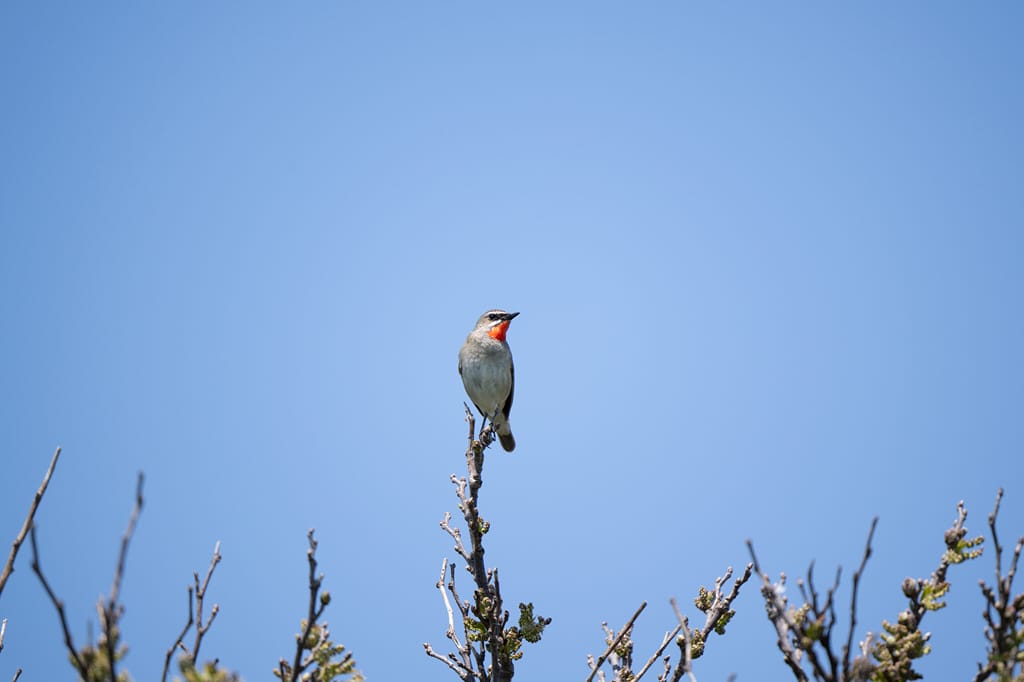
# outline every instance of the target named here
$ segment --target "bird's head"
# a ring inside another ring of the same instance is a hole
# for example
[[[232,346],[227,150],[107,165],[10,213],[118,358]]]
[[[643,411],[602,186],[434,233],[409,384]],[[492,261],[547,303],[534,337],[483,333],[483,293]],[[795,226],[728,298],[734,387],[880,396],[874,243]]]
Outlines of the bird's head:
[[[478,320],[476,326],[476,330],[481,331],[485,331],[490,337],[500,341],[505,341],[508,328],[509,328],[511,320],[519,314],[518,312],[511,313],[498,309],[485,312]]]

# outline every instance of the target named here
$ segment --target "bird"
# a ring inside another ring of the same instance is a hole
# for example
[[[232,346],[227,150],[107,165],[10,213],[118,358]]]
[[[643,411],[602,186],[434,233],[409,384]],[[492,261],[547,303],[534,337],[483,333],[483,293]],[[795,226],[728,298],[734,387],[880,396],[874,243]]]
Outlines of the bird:
[[[509,414],[513,403],[514,387],[514,366],[511,352],[506,337],[510,323],[519,313],[511,313],[495,308],[481,315],[459,351],[459,372],[468,396],[484,418],[484,424],[489,419],[504,450],[510,452],[514,450],[516,444],[509,423]]]

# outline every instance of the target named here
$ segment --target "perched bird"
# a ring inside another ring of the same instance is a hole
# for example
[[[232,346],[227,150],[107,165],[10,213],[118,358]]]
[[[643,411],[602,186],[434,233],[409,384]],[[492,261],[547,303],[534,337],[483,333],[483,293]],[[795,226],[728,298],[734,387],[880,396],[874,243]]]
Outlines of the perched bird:
[[[495,309],[483,314],[459,351],[459,370],[466,392],[483,417],[490,420],[504,450],[511,452],[516,447],[508,420],[513,400],[514,386],[514,369],[512,355],[505,338],[511,321],[519,314]]]

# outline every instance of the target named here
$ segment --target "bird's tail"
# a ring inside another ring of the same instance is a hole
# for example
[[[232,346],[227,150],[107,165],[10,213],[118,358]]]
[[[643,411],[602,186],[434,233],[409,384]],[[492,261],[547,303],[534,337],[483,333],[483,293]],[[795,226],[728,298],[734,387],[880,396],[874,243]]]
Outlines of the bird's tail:
[[[497,432],[500,443],[504,450],[511,453],[515,448],[516,443],[507,420],[496,427]]]

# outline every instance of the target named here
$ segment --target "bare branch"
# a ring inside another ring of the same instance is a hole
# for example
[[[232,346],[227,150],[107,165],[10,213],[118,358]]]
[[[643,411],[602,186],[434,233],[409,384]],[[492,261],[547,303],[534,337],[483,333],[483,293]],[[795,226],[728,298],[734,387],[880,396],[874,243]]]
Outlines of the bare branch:
[[[471,668],[471,662],[469,657],[470,647],[468,644],[463,644],[459,639],[455,629],[454,620],[454,613],[448,595],[448,591],[445,586],[445,576],[448,570],[448,563],[447,558],[443,558],[440,577],[436,585],[443,599],[448,617],[448,628],[446,634],[447,638],[451,640],[462,659],[462,665],[468,672]],[[451,581],[451,588],[454,593],[454,569]]]
[[[144,474],[140,471],[137,476],[135,503],[127,528],[122,538],[118,561],[108,602],[112,605],[118,602],[120,589],[124,571],[129,544],[133,536],[144,501],[143,494]]]
[[[853,575],[852,584],[852,591],[850,607],[850,621],[847,639],[842,651],[842,669],[844,678],[848,677],[851,671],[850,664],[850,654],[857,621],[856,617],[859,582],[868,561],[872,553],[871,545],[874,533],[878,523],[879,517],[875,516],[872,521],[867,538],[864,552],[859,566]]]
[[[312,634],[327,605],[327,599],[319,599],[319,608],[317,608],[318,596],[324,578],[323,574],[317,575],[316,570],[318,564],[315,558],[315,554],[318,544],[314,537],[314,529],[311,528],[307,534],[309,546],[307,557],[309,568],[309,602],[306,617],[302,631],[297,638],[297,646],[289,678],[292,682],[296,682],[302,678],[302,674],[314,661],[310,658],[303,659],[302,654],[305,649],[314,650],[317,645],[310,645]],[[326,625],[320,629],[319,639],[326,637]],[[282,672],[287,668],[282,660]]]
[[[785,574],[781,574],[779,584],[772,583],[768,575],[761,569],[755,553],[752,541],[748,539],[747,544],[754,569],[761,578],[762,582],[761,593],[764,599],[768,618],[775,628],[777,635],[777,646],[783,654],[784,660],[799,682],[808,682],[808,678],[801,666],[801,650],[795,648],[790,640],[791,633],[797,626],[787,611],[788,601],[784,595],[785,579]]]
[[[194,585],[187,586],[188,619],[181,631],[166,653],[161,680],[165,681],[168,673],[171,661],[175,652],[180,649],[184,654],[184,658],[193,666],[197,664],[198,654],[203,638],[210,628],[212,623],[219,611],[219,605],[215,604],[207,621],[203,623],[203,610],[205,595],[215,569],[222,559],[220,552],[220,540],[215,545],[214,551],[204,580],[201,583],[198,572],[193,572]],[[184,643],[184,638],[194,624],[196,628],[196,635],[191,651]]]
[[[673,680],[677,681],[686,673],[692,674],[692,632],[689,626],[688,619],[681,611],[675,598],[673,596],[670,601],[678,621],[683,639],[681,659],[677,665],[672,678]]]
[[[714,592],[711,593],[712,601],[706,612],[705,625],[700,629],[705,643],[712,630],[718,628],[723,616],[728,615],[733,602],[738,596],[740,588],[750,579],[753,569],[753,563],[747,563],[743,575],[736,579],[728,595],[724,595],[721,588],[731,578],[733,571],[732,567],[728,567],[724,575],[716,579]]]
[[[471,555],[466,549],[462,540],[460,528],[450,526],[451,516],[450,512],[445,512],[443,520],[440,523],[441,528],[447,532],[455,541],[455,550],[462,558],[468,561],[471,559]],[[457,486],[459,485],[459,479],[457,481],[453,473],[452,477]],[[465,480],[461,478],[461,484],[465,485]],[[460,500],[464,498],[460,493]]]
[[[40,562],[35,525],[31,527],[29,535],[33,554],[32,568],[57,611],[64,636],[64,641],[72,662],[82,679],[95,679],[98,670],[113,682],[117,682],[116,661],[125,650],[118,651],[119,632],[118,623],[125,609],[118,599],[124,572],[128,547],[133,536],[143,504],[142,490],[144,478],[140,471],[137,481],[135,504],[125,533],[123,537],[110,593],[107,597],[100,598],[97,608],[101,622],[101,637],[96,649],[90,642],[80,653],[74,645],[63,603],[57,596],[43,573]]]
[[[1003,492],[1003,488],[999,488],[993,511],[989,516],[989,527],[994,547],[995,561],[995,586],[991,587],[983,579],[978,582],[986,603],[983,617],[986,623],[984,634],[987,641],[987,661],[985,665],[978,663],[978,671],[974,678],[975,682],[982,682],[994,676],[998,679],[1017,679],[1023,663],[1022,644],[1024,640],[1024,628],[1019,614],[1024,610],[1024,592],[1013,596],[1013,584],[1021,554],[1024,549],[1024,536],[1018,538],[1006,574],[1003,574],[1002,558],[1003,548],[998,538],[996,523]]]
[[[504,638],[501,594],[494,574],[486,569],[482,538],[488,527],[477,511],[479,491],[483,484],[482,475],[485,449],[493,442],[494,436],[489,427],[482,428],[479,439],[476,438],[475,418],[468,405],[464,404],[468,429],[468,445],[465,453],[468,477],[450,476],[468,530],[469,546],[463,541],[461,529],[451,526],[451,514],[446,512],[439,526],[453,538],[457,554],[465,560],[467,570],[473,578],[476,587],[474,594],[477,607],[483,611],[474,615],[487,630],[486,641],[492,656],[492,672],[495,679],[511,679],[511,661],[499,661]],[[448,590],[456,600],[462,615],[466,641],[463,645],[454,634],[453,614],[445,591],[439,581],[438,586],[444,598],[449,619],[449,628],[446,635],[454,644],[458,654],[441,655],[425,642],[424,647],[427,654],[444,662],[462,679],[484,678],[487,674],[485,667],[485,649],[473,647],[470,641],[470,605],[458,599],[454,586],[454,567]],[[478,670],[472,670],[474,662]]]
[[[454,654],[448,654],[448,656],[444,656],[435,651],[429,643],[423,643],[424,649],[427,655],[444,663],[464,682],[474,679],[477,676],[473,672],[467,669],[455,658]]]
[[[667,647],[676,637],[682,629],[682,624],[676,626],[674,630],[665,635],[661,644],[637,674],[634,680],[638,682],[651,667],[661,656]]]
[[[837,567],[836,577],[832,587],[827,592],[824,604],[819,601],[820,596],[813,579],[815,562],[811,561],[808,569],[806,581],[798,580],[797,584],[804,602],[807,617],[796,623],[800,641],[810,640],[811,646],[795,645],[806,657],[812,668],[816,679],[837,682],[838,661],[831,649],[831,631],[835,622],[834,602],[833,598],[841,576],[841,567]],[[830,669],[826,669],[815,643],[820,644],[821,652],[827,660]],[[805,638],[811,628],[816,632],[814,637]]]
[[[75,646],[69,628],[63,603],[56,595],[44,575],[40,566],[35,526],[30,527],[30,540],[33,556],[32,568],[57,611],[62,629],[66,648],[75,667],[83,679],[88,679],[88,669]]]
[[[455,551],[465,562],[466,571],[472,576],[474,586],[471,601],[460,599],[455,587],[455,568],[453,564],[443,563],[441,579],[435,584],[442,594],[448,620],[446,636],[454,645],[455,653],[440,654],[428,643],[423,644],[427,655],[442,661],[463,680],[481,680],[487,682],[509,682],[514,676],[515,661],[521,659],[523,643],[534,643],[540,640],[544,629],[552,619],[534,615],[533,603],[520,603],[517,625],[509,626],[510,614],[504,606],[498,569],[488,569],[484,560],[483,536],[490,530],[490,524],[478,513],[479,492],[483,484],[484,452],[496,437],[490,425],[484,426],[477,437],[475,417],[468,406],[464,404],[466,421],[468,425],[468,443],[465,453],[467,474],[464,478],[452,473],[450,477],[466,525],[464,529],[453,526],[451,513],[446,512],[439,526],[455,541]],[[463,634],[461,639],[455,634],[454,613],[449,593],[458,609],[462,620]],[[445,566],[451,570],[451,579],[444,585]]]
[[[814,561],[810,563],[805,580],[796,580],[803,603],[796,608],[791,607],[785,595],[785,574],[781,575],[778,583],[773,583],[759,566],[751,541],[747,541],[754,567],[762,579],[761,593],[765,601],[767,615],[777,631],[777,646],[783,654],[784,660],[799,681],[807,681],[808,675],[802,667],[807,664],[815,679],[830,682],[862,678],[865,669],[863,660],[851,661],[852,642],[857,622],[856,613],[860,579],[872,552],[871,545],[878,521],[877,517],[872,520],[861,561],[853,577],[853,583],[848,632],[841,650],[841,657],[836,655],[833,640],[834,629],[837,622],[836,597],[842,574],[841,567],[837,567],[833,583],[822,596],[814,582]],[[866,650],[870,640],[869,636],[861,650]]]
[[[1001,578],[1002,564],[1002,546],[998,538],[996,522],[998,514],[1001,505],[1001,501],[1004,491],[999,487],[994,505],[993,512],[988,516],[989,527],[993,542],[995,558],[995,568],[997,579]]]
[[[619,644],[622,639],[629,633],[636,620],[646,607],[648,602],[644,601],[629,620],[626,623],[609,645],[605,651],[592,666],[591,674],[586,678],[586,682],[591,682],[597,672],[604,663]]]
[[[676,682],[686,675],[692,680],[694,676],[692,670],[692,662],[704,654],[712,631],[724,635],[725,628],[735,613],[731,607],[741,588],[750,578],[753,570],[753,564],[748,563],[742,576],[735,580],[728,594],[723,591],[723,587],[733,575],[733,568],[728,566],[723,575],[715,578],[713,590],[708,590],[701,585],[694,603],[705,615],[704,625],[691,631],[688,619],[681,611],[674,596],[670,601],[678,621],[678,625],[675,632],[681,632],[682,641],[679,645],[681,652],[680,659],[669,677],[667,673],[663,678]],[[644,673],[654,661],[649,661],[640,673]],[[667,671],[671,668],[666,657]]]
[[[196,609],[196,635],[190,656],[193,664],[197,663],[198,655],[202,640],[210,628],[219,611],[219,605],[215,603],[212,608],[209,617],[204,624],[203,619],[203,609],[205,596],[214,571],[222,558],[220,551],[220,541],[216,541],[215,547],[207,573],[201,585],[198,574],[194,572]]]
[[[486,667],[485,662],[486,658],[484,644],[473,645],[470,629],[472,620],[472,611],[470,603],[459,596],[455,582],[456,572],[454,564],[449,564],[449,578],[447,584],[447,588],[459,609],[463,624],[463,632],[466,642],[466,646],[463,658],[465,666],[472,671],[472,662],[469,657],[471,654],[476,664],[476,671],[484,671]]]
[[[13,542],[11,550],[0,576],[0,595],[14,569],[14,562],[22,544],[33,525],[36,512],[54,471],[62,449],[57,446],[42,482],[35,494],[22,528]]]
[[[446,557],[442,563],[440,576],[436,586],[442,597],[448,617],[448,627],[445,635],[453,644],[458,654],[450,653],[446,656],[437,653],[428,642],[423,644],[425,652],[430,656],[443,662],[463,680],[471,680],[476,676],[473,670],[473,661],[471,655],[476,653],[468,640],[468,633],[465,633],[468,608],[461,603],[455,590],[455,576],[454,565],[449,565]],[[467,636],[467,642],[463,643],[459,638],[455,628],[454,617],[454,611],[448,596],[449,591],[455,599],[463,619],[464,632]],[[445,577],[451,568],[451,577],[446,588]]]
[[[483,433],[489,433],[485,427],[481,434],[481,439],[477,441],[472,438],[475,420],[469,408],[465,405],[470,429],[470,440],[466,452],[469,496],[465,495],[467,479],[455,479],[460,503],[470,536],[471,550],[467,556],[468,568],[479,590],[488,591],[487,571],[485,567],[482,537],[485,530],[478,511],[478,503],[479,489],[483,486],[482,473],[484,462],[484,451],[493,439],[493,436],[485,442]]]
[[[174,642],[167,650],[161,678],[161,682],[165,682],[174,652],[180,648],[184,650],[183,641],[185,636],[194,623],[193,600],[193,589],[190,585],[187,590],[188,604],[188,618],[187,622]]]
[[[127,528],[122,538],[119,555],[110,593],[106,601],[99,610],[102,623],[103,639],[109,664],[110,682],[117,682],[116,664],[117,658],[116,646],[118,637],[117,628],[119,620],[123,613],[123,606],[119,602],[119,595],[124,572],[129,544],[134,534],[144,501],[142,492],[144,481],[144,473],[138,472],[137,479],[135,502]]]
[[[436,585],[442,596],[448,616],[448,631],[451,636],[455,636],[454,619],[453,611],[445,589],[445,576],[447,572],[448,563],[447,556],[443,560],[439,579]]]

